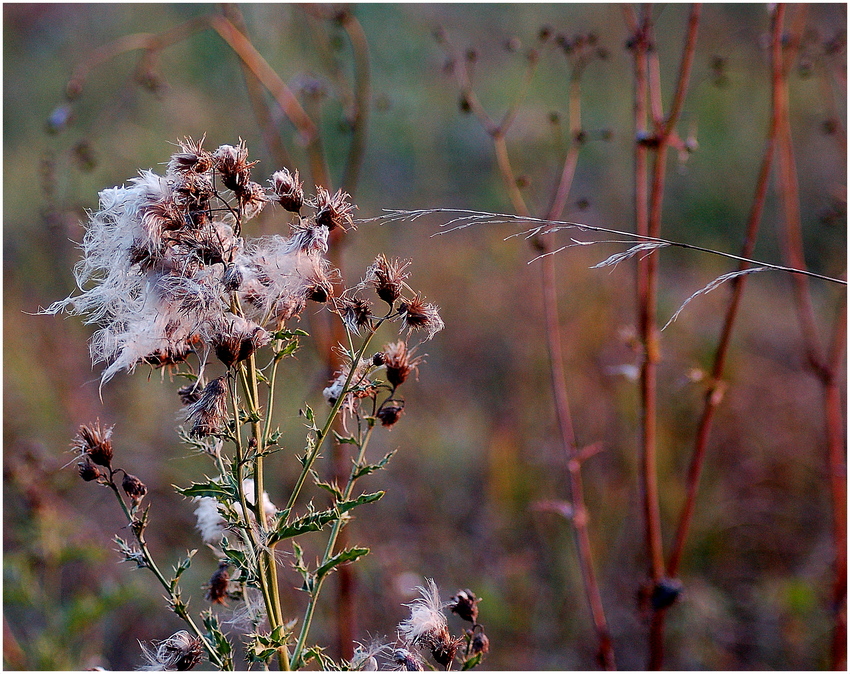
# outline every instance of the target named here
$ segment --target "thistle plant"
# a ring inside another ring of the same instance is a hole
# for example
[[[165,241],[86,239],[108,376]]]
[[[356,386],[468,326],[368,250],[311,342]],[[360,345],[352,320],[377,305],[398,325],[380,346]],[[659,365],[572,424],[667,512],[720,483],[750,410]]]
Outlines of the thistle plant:
[[[100,193],[100,210],[91,215],[75,274],[80,292],[47,308],[46,313],[68,312],[98,326],[90,342],[92,361],[105,363],[100,386],[122,371],[132,372],[139,367],[168,370],[171,381],[187,382],[176,391],[184,407],[179,439],[209,461],[215,475],[176,490],[193,502],[201,539],[214,552],[216,567],[204,589],[211,605],[240,602],[245,625],[244,646],[248,666],[300,669],[315,659],[324,668],[365,668],[375,660],[365,647],[352,662],[334,663],[311,640],[311,625],[326,580],[336,569],[369,553],[365,547],[338,547],[339,536],[355,509],[380,499],[384,492],[359,492],[357,480],[386,466],[392,453],[373,463],[366,456],[374,430],[397,424],[406,406],[398,390],[424,362],[416,349],[444,327],[437,308],[407,284],[409,261],[377,256],[360,281],[346,289],[326,258],[330,231],[354,228],[353,207],[347,193],[317,186],[313,197],[306,196],[297,171],[278,170],[265,187],[252,179],[253,166],[244,142],[207,151],[201,141],[186,139],[179,142],[163,176],[145,170],[127,184]],[[124,560],[151,571],[163,587],[171,610],[185,622],[187,629],[144,649],[148,669],[192,669],[204,656],[218,669],[234,669],[233,635],[226,633],[212,606],[195,619],[181,595],[180,579],[193,561],[194,549],[167,574],[153,558],[144,536],[152,519],[143,480],[114,465],[113,430],[98,423],[81,426],[73,445],[81,478],[110,488],[126,517],[133,540],[114,539]],[[322,306],[342,322],[346,342],[337,346],[340,367],[323,392],[328,408],[322,413],[305,404],[306,443],[298,459],[301,469],[280,508],[267,495],[267,461],[290,455],[273,420],[274,391],[279,382],[279,371],[309,334],[292,326],[310,302]],[[439,666],[450,668],[466,638],[466,667],[477,663],[488,644],[476,620],[466,637],[450,637],[434,582],[398,633],[404,648],[429,650]],[[278,584],[279,550],[286,546],[308,599],[301,618],[284,614]],[[352,449],[351,469],[344,483],[323,481],[315,465],[328,439]],[[244,224],[268,207],[279,209],[290,219],[290,235],[243,239]],[[325,532],[324,554],[314,562],[306,557],[300,538]],[[331,498],[321,510],[302,498],[308,483]],[[381,348],[373,346],[383,325],[396,324],[398,336]],[[421,664],[417,654],[408,663]]]

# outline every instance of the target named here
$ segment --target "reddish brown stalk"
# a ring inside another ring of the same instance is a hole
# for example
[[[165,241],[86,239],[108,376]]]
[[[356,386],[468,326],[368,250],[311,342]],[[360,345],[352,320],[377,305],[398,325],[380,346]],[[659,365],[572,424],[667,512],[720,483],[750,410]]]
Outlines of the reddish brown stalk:
[[[715,413],[724,396],[726,388],[723,379],[733,329],[748,276],[739,276],[732,281],[732,290],[714,360],[709,386],[705,394],[703,410],[697,432],[686,484],[686,498],[681,512],[674,542],[667,562],[667,577],[677,576],[694,512],[699,484]],[[771,168],[775,151],[778,122],[778,109],[774,103],[766,146],[757,182],[755,193],[746,228],[744,241],[741,251],[741,257],[751,257],[754,250],[770,180]],[[781,68],[781,49],[782,27],[781,21],[775,21],[772,34],[772,60],[776,68]],[[742,262],[737,269],[741,271],[751,266],[748,262]]]
[[[834,620],[831,653],[831,668],[842,670],[846,668],[846,650],[847,628],[846,603],[847,546],[845,433],[840,381],[846,336],[846,305],[842,306],[837,317],[829,352],[824,354],[817,328],[808,280],[793,275],[794,300],[810,368],[824,388],[824,416],[826,432],[827,468],[832,506],[833,570],[834,577],[831,604]],[[783,254],[786,260],[802,269],[806,268],[803,248],[798,185],[789,114],[788,74],[795,58],[805,26],[805,7],[798,7],[793,18],[791,35],[787,42],[787,51],[783,69],[774,75],[779,92],[776,97],[780,113],[778,132],[779,150],[778,154],[779,168],[778,185],[784,212],[782,224]],[[781,18],[782,5],[777,6],[777,21]]]
[[[691,10],[677,85],[669,114],[665,120],[661,114],[657,54],[652,47],[652,26],[648,8],[643,8],[644,16],[633,41],[635,56],[636,94],[635,119],[638,146],[649,141],[655,155],[648,207],[647,234],[659,238],[666,169],[667,150],[683,106],[695,50],[701,7],[696,3]],[[647,551],[653,585],[661,582],[665,573],[656,465],[657,383],[657,364],[660,358],[656,312],[658,276],[658,254],[654,252],[638,262],[639,328],[644,347],[644,358],[641,369],[640,390],[642,403],[641,442],[641,470],[643,490],[643,508]],[[660,669],[663,661],[663,635],[664,615],[662,610],[654,612],[649,635],[649,669]],[[642,200],[645,188],[645,168],[636,166],[636,210],[639,223],[646,206]],[[645,125],[645,100],[647,81],[656,129],[654,137],[650,139],[640,132]],[[634,27],[638,22],[627,9],[627,22]]]
[[[289,154],[284,145],[270,113],[269,106],[264,96],[262,84],[259,79],[245,63],[241,58],[240,63],[250,103],[262,134],[265,145],[277,167],[287,167],[292,165]],[[235,3],[224,3],[222,7],[223,14],[242,34],[247,35],[247,28],[239,5]]]
[[[351,119],[352,129],[352,137],[343,180],[344,188],[353,196],[358,184],[366,145],[371,96],[370,71],[368,41],[361,25],[350,12],[346,12],[341,21],[351,44],[354,58],[354,91],[353,110]]]
[[[606,670],[616,670],[616,665],[612,642],[595,574],[581,472],[582,458],[576,443],[568,396],[558,313],[557,280],[553,256],[544,254],[552,249],[549,236],[536,237],[535,242],[542,254],[541,267],[545,328],[549,358],[552,390],[562,445],[568,460],[568,471],[573,512],[572,522],[580,570],[587,600],[599,644],[597,654],[598,663]],[[491,119],[473,91],[466,68],[455,56],[455,68],[462,94],[483,127],[493,140],[499,171],[514,208],[519,215],[528,216],[530,212],[517,185],[506,143],[506,134],[527,94],[536,65],[536,59],[530,59],[524,84],[513,104],[497,126]],[[552,220],[560,217],[569,195],[580,148],[579,133],[581,129],[580,112],[580,78],[573,74],[569,94],[571,143],[547,219]]]

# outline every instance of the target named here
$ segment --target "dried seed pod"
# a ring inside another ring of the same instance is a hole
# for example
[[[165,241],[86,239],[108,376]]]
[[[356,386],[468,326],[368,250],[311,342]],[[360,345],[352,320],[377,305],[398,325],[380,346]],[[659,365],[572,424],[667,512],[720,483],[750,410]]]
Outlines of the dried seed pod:
[[[477,625],[478,611],[478,604],[480,601],[470,589],[459,590],[456,595],[450,598],[447,608],[462,619]]]
[[[489,651],[490,645],[489,639],[483,631],[484,630],[478,630],[474,635],[471,642],[471,652],[473,656],[480,654],[485,654]]]
[[[132,501],[134,505],[138,505],[147,493],[147,488],[139,478],[135,476],[125,472],[123,481],[122,482],[122,488]]]
[[[269,181],[272,186],[273,195],[272,200],[280,204],[285,210],[295,213],[299,213],[305,202],[305,198],[303,190],[303,184],[299,179],[299,174],[296,169],[293,174],[285,168],[274,173]]]
[[[386,368],[387,379],[390,384],[395,388],[405,382],[410,373],[418,368],[421,358],[411,359],[412,352],[408,350],[404,341],[399,341],[385,346],[382,355],[382,361]]]
[[[376,416],[381,422],[382,426],[389,427],[393,426],[399,420],[404,408],[404,401],[398,401],[393,400],[384,402],[380,409],[377,411]]]
[[[98,419],[93,425],[81,425],[73,442],[72,447],[88,457],[93,463],[106,467],[110,467],[113,456],[113,449],[111,439],[112,431],[114,427],[102,428]]]
[[[84,460],[77,463],[79,476],[86,482],[97,480],[105,476],[103,472],[86,457]]]

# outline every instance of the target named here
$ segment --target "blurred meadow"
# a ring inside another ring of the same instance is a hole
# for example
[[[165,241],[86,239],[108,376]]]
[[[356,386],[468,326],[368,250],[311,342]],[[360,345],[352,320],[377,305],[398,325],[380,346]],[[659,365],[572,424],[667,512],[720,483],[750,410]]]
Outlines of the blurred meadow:
[[[214,5],[202,4],[4,4],[4,665],[8,670],[131,669],[141,664],[138,641],[163,639],[181,627],[152,577],[119,562],[112,538],[126,526],[107,491],[79,480],[68,445],[78,426],[95,420],[114,426],[116,451],[151,490],[150,546],[167,567],[193,546],[200,549],[182,584],[194,610],[205,606],[202,588],[217,564],[196,535],[193,505],[171,489],[200,479],[207,466],[177,441],[179,402],[168,374],[142,366],[99,387],[100,367],[91,367],[87,343],[93,329],[74,317],[32,315],[70,292],[87,210],[97,210],[99,190],[121,184],[143,169],[163,170],[178,138],[204,136],[208,148],[245,139],[260,181],[287,162],[312,187],[310,147],[218,33],[199,29],[156,51],[101,49],[134,34],[165,35],[197,17],[223,13],[242,31],[319,127],[331,188],[349,190],[364,221],[391,209],[459,208],[516,213],[476,103],[498,121],[523,91],[530,61],[536,70],[504,139],[518,189],[533,215],[545,216],[571,146],[579,150],[575,173],[561,219],[634,232],[634,43],[620,4],[515,4]],[[364,222],[335,243],[335,258],[348,282],[354,284],[378,252],[411,260],[411,282],[439,307],[447,328],[420,349],[426,360],[406,392],[405,416],[375,440],[374,457],[398,448],[387,470],[363,480],[387,496],[359,510],[348,537],[373,551],[347,571],[350,616],[329,591],[316,618],[315,639],[340,656],[339,633],[361,640],[393,633],[418,583],[433,577],[445,598],[465,587],[481,596],[480,617],[492,644],[484,670],[577,670],[597,668],[597,635],[588,609],[568,507],[572,488],[550,384],[540,259],[518,223],[480,225],[436,236],[449,213],[406,222]],[[683,591],[666,615],[664,666],[671,669],[825,669],[835,664],[836,599],[833,509],[845,479],[844,458],[829,463],[822,380],[810,365],[790,274],[771,271],[749,275],[730,344],[689,535],[676,574]],[[576,445],[601,448],[581,466],[594,568],[619,669],[647,667],[649,619],[637,600],[648,573],[641,473],[641,352],[633,257],[612,268],[590,268],[632,244],[621,237],[572,230],[551,234],[550,250],[578,240],[604,242],[569,248],[550,257],[557,282],[560,341]],[[771,16],[765,4],[709,4],[703,7],[687,92],[676,128],[684,145],[668,152],[661,237],[737,254],[742,244],[771,120]],[[814,273],[843,278],[846,268],[846,5],[814,4],[786,30],[799,38],[787,79],[805,262]],[[657,377],[657,504],[666,555],[686,496],[686,477],[732,284],[693,300],[661,335]],[[286,448],[302,450],[304,401],[319,410],[330,374],[311,340],[282,371],[287,382],[276,403]],[[734,260],[668,247],[659,253],[658,327],[695,291],[736,267]],[[675,89],[691,6],[671,3],[652,7],[661,99],[666,112]],[[812,313],[822,344],[833,343],[832,387],[845,402],[843,314],[847,287],[809,278]],[[784,209],[775,160],[753,258],[783,265]],[[270,464],[269,495],[280,503],[299,466],[285,451]],[[304,610],[296,573],[282,565],[284,609],[295,618]],[[571,136],[570,79],[581,62],[581,143]],[[286,233],[281,211],[267,207],[245,235]],[[368,46],[369,88],[363,88],[362,53],[351,44],[362,37]],[[358,176],[347,163],[352,143],[364,142]],[[314,304],[295,327],[321,329]],[[460,91],[460,73],[469,73],[476,101]],[[317,470],[330,475],[330,449]]]

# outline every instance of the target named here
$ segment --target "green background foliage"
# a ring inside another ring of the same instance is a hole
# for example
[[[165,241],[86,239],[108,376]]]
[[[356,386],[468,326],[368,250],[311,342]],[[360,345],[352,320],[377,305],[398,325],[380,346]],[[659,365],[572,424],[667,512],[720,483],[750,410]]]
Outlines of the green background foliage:
[[[170,488],[198,480],[206,465],[177,442],[177,383],[143,368],[98,390],[99,369],[91,370],[86,342],[92,330],[76,319],[30,314],[74,291],[72,271],[86,210],[97,209],[97,192],[166,162],[178,137],[207,135],[207,147],[246,139],[259,180],[276,171],[250,105],[238,59],[215,33],[201,32],[162,51],[145,87],[133,75],[140,53],[123,53],[93,69],[73,103],[64,98],[70,73],[100,46],[130,34],[161,32],[218,7],[200,4],[4,5],[4,658],[9,669],[131,668],[141,663],[137,640],[163,639],[180,627],[152,578],[118,563],[111,539],[123,525],[109,493],[77,479],[67,448],[77,426],[97,419],[115,427],[116,460],[147,483],[152,506],[148,540],[166,566],[199,545],[190,504]],[[365,489],[387,491],[382,501],[359,508],[349,539],[373,551],[356,565],[355,636],[393,635],[413,585],[434,577],[446,597],[466,586],[483,598],[480,617],[492,642],[484,669],[580,669],[593,667],[595,644],[568,522],[536,504],[567,497],[566,458],[560,453],[549,387],[539,282],[533,249],[508,226],[472,228],[432,239],[440,220],[403,224],[363,224],[346,238],[339,259],[349,284],[356,281],[377,252],[412,259],[412,284],[440,307],[447,329],[426,345],[419,380],[407,383],[405,414],[395,428],[376,437],[373,461],[397,448],[387,470],[363,479]],[[361,182],[354,196],[360,218],[375,217],[386,208],[455,207],[510,212],[490,140],[473,116],[461,113],[457,86],[433,33],[439,26],[458,50],[476,49],[473,84],[483,104],[497,120],[518,94],[529,48],[539,49],[540,67],[507,140],[534,212],[546,209],[566,147],[568,62],[553,40],[538,42],[542,25],[567,36],[593,32],[608,55],[587,67],[582,83],[583,126],[597,135],[583,148],[566,218],[617,229],[632,229],[632,65],[619,5],[514,4],[430,5],[375,4],[352,7],[369,40],[373,101]],[[830,519],[819,386],[807,369],[787,276],[771,273],[750,278],[727,370],[728,390],[715,427],[691,538],[682,567],[683,601],[669,615],[667,665],[675,669],[814,669],[826,666],[829,640]],[[610,271],[588,268],[623,247],[602,244],[569,249],[556,257],[569,391],[579,443],[601,442],[605,450],[585,464],[586,499],[599,578],[621,668],[645,666],[645,629],[634,600],[645,573],[637,464],[639,394],[624,372],[638,361],[629,339],[635,324],[632,262]],[[706,5],[680,133],[694,133],[700,148],[685,161],[670,160],[662,236],[734,252],[740,245],[767,131],[770,97],[767,11],[760,5]],[[823,46],[845,34],[845,5],[812,5],[803,56],[792,74],[791,104],[807,261],[816,272],[840,276],[846,267],[846,147],[824,124],[833,117],[846,127],[845,95],[832,74],[844,72],[844,56]],[[340,27],[296,5],[240,5],[251,42],[308,108],[320,105],[321,127],[335,189],[351,138],[340,100],[351,80],[351,51]],[[710,368],[728,289],[695,300],[663,335],[659,388],[659,468],[665,537],[668,542],[679,507],[705,383],[696,376]],[[270,459],[269,496],[280,504],[298,469],[291,455],[303,448],[302,404],[320,408],[327,377],[320,354],[307,344],[281,373],[286,380],[277,404],[286,451]],[[664,321],[684,299],[731,266],[709,255],[664,251],[658,313]],[[688,8],[670,3],[656,9],[663,95],[673,90]],[[203,548],[182,583],[195,610],[204,606],[202,586],[217,564]],[[779,263],[776,193],[771,190],[756,256]],[[271,105],[274,124],[309,188],[309,164],[293,126]],[[844,298],[844,289],[812,283],[823,331]],[[315,637],[335,649],[334,599],[329,594],[316,619]],[[283,573],[284,607],[293,618],[304,610],[295,571]],[[282,212],[267,208],[246,234],[286,233]],[[317,105],[302,93],[317,83],[327,92]],[[297,326],[311,331],[312,308]],[[564,121],[560,130],[549,121],[553,111]]]

